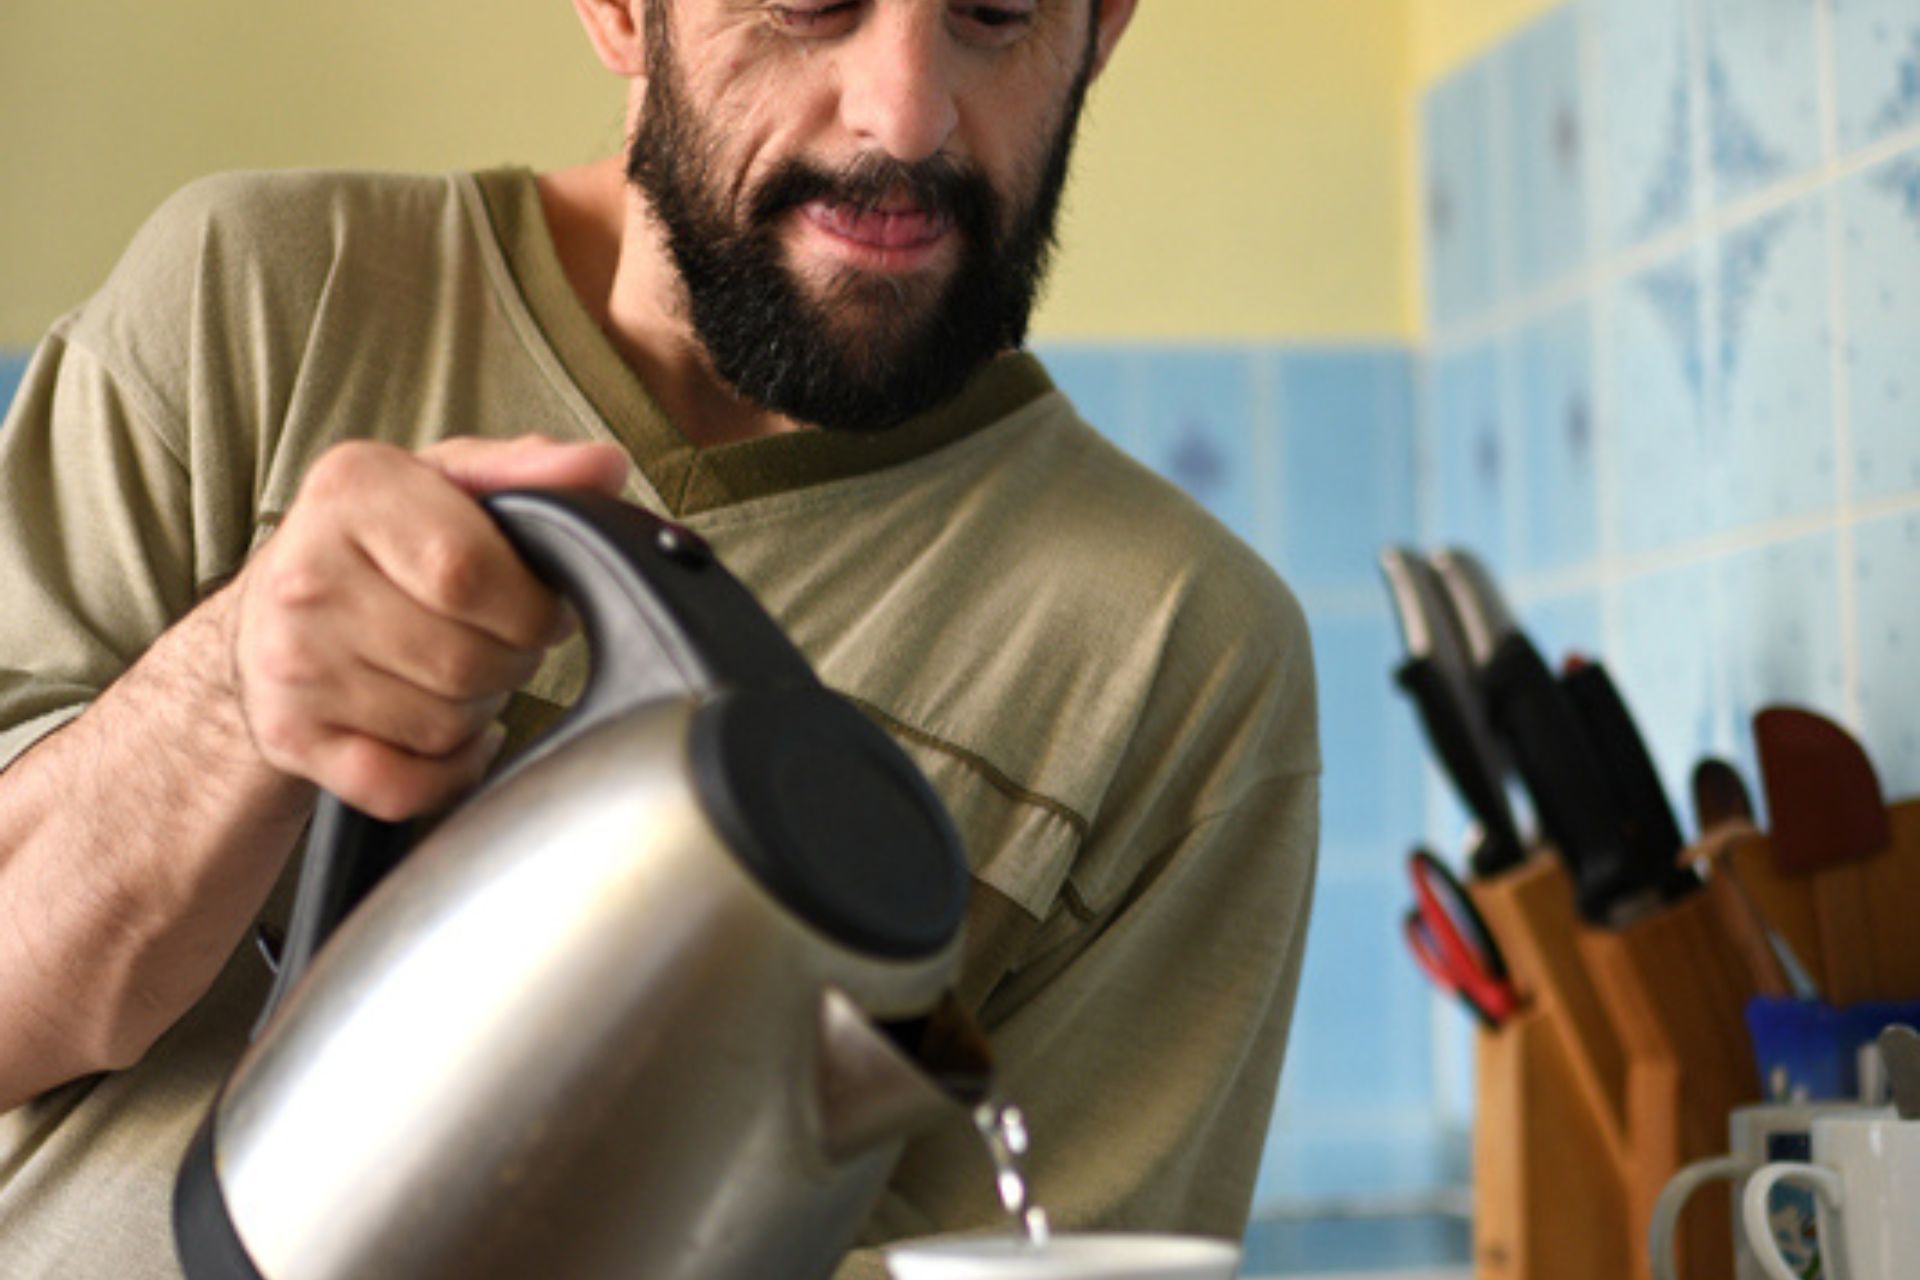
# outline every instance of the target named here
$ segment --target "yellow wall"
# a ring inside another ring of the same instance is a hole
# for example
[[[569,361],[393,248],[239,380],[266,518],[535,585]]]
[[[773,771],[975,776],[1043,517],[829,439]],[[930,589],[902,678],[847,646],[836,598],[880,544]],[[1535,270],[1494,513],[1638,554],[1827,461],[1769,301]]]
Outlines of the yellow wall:
[[[1407,0],[1143,0],[1134,26],[1093,98],[1068,211],[1064,255],[1040,328],[1053,335],[1336,339],[1405,336],[1412,323],[1404,284],[1410,268],[1401,228],[1410,141],[1400,107],[1409,67]]]
[[[315,5],[229,0],[153,3],[149,0],[0,0],[0,344],[26,344],[97,283],[146,212],[181,182],[219,168],[298,165],[437,168],[518,160],[540,165],[575,162],[619,144],[620,87],[595,64],[565,0],[478,5],[447,0],[333,0]],[[1409,240],[1403,233],[1410,137],[1403,120],[1411,52],[1408,0],[1143,0],[1139,19],[1091,104],[1054,284],[1035,326],[1040,336],[1149,339],[1382,337],[1411,333]]]
[[[142,219],[167,193],[194,176],[225,168],[305,165],[440,168],[522,159],[547,165],[580,161],[619,143],[621,86],[596,63],[565,0],[480,4],[435,0],[329,0],[316,4],[255,0],[87,0],[0,0],[0,343],[27,343],[96,285]]]

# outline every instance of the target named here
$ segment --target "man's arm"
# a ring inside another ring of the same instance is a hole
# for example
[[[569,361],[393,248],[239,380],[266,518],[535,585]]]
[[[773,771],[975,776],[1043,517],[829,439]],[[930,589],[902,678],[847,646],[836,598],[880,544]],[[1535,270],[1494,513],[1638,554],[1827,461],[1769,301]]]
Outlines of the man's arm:
[[[500,487],[581,486],[617,493],[627,469],[617,449],[526,440],[505,444],[452,440],[416,456],[369,443],[340,446],[315,464],[279,531],[232,584],[207,599],[163,635],[79,717],[0,772],[0,1095],[1,1110],[79,1074],[129,1065],[206,990],[265,899],[309,811],[316,783],[376,816],[395,819],[433,810],[474,782],[500,745],[494,715],[564,628],[558,602],[530,574],[471,497]]]

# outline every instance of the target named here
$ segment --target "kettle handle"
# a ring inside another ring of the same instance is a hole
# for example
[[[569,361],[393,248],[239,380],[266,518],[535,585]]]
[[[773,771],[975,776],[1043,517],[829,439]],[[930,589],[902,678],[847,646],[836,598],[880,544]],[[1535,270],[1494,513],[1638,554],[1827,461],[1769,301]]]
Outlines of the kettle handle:
[[[527,748],[506,772],[516,772],[615,716],[655,702],[675,698],[705,699],[719,690],[812,687],[818,683],[809,664],[743,585],[722,567],[699,536],[636,506],[591,492],[514,490],[489,495],[480,502],[536,575],[571,604],[579,614],[588,649],[589,675],[582,695],[561,721]],[[324,791],[317,801],[285,942],[277,957],[274,981],[253,1032],[257,1036],[333,930],[405,855],[415,840],[414,824],[380,822]]]

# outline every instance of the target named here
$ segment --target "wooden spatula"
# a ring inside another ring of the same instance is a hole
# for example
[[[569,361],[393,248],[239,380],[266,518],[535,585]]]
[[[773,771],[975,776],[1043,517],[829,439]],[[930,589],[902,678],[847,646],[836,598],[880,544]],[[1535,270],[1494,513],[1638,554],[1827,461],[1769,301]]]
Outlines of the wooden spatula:
[[[1876,773],[1860,744],[1842,727],[1815,713],[1797,708],[1769,706],[1755,715],[1754,728],[1771,820],[1771,851],[1776,869],[1784,876],[1810,877],[1813,885],[1828,999],[1835,1004],[1845,1004],[1881,995],[1876,973],[1871,897],[1862,863],[1892,846],[1892,833]]]

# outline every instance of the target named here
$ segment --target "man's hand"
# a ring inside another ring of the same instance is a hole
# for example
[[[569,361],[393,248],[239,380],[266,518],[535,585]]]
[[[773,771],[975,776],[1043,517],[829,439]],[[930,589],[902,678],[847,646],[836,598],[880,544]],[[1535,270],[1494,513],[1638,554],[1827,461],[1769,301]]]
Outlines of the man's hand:
[[[547,647],[566,635],[570,617],[557,597],[537,580],[473,498],[484,493],[520,487],[586,488],[616,495],[628,474],[627,458],[612,445],[569,444],[525,437],[512,442],[453,439],[416,454],[364,441],[337,446],[314,463],[282,525],[240,576],[230,644],[235,693],[251,738],[265,761],[284,773],[306,778],[374,817],[398,821],[439,807],[476,782],[501,745],[502,731],[495,720],[510,693],[532,675]]]

